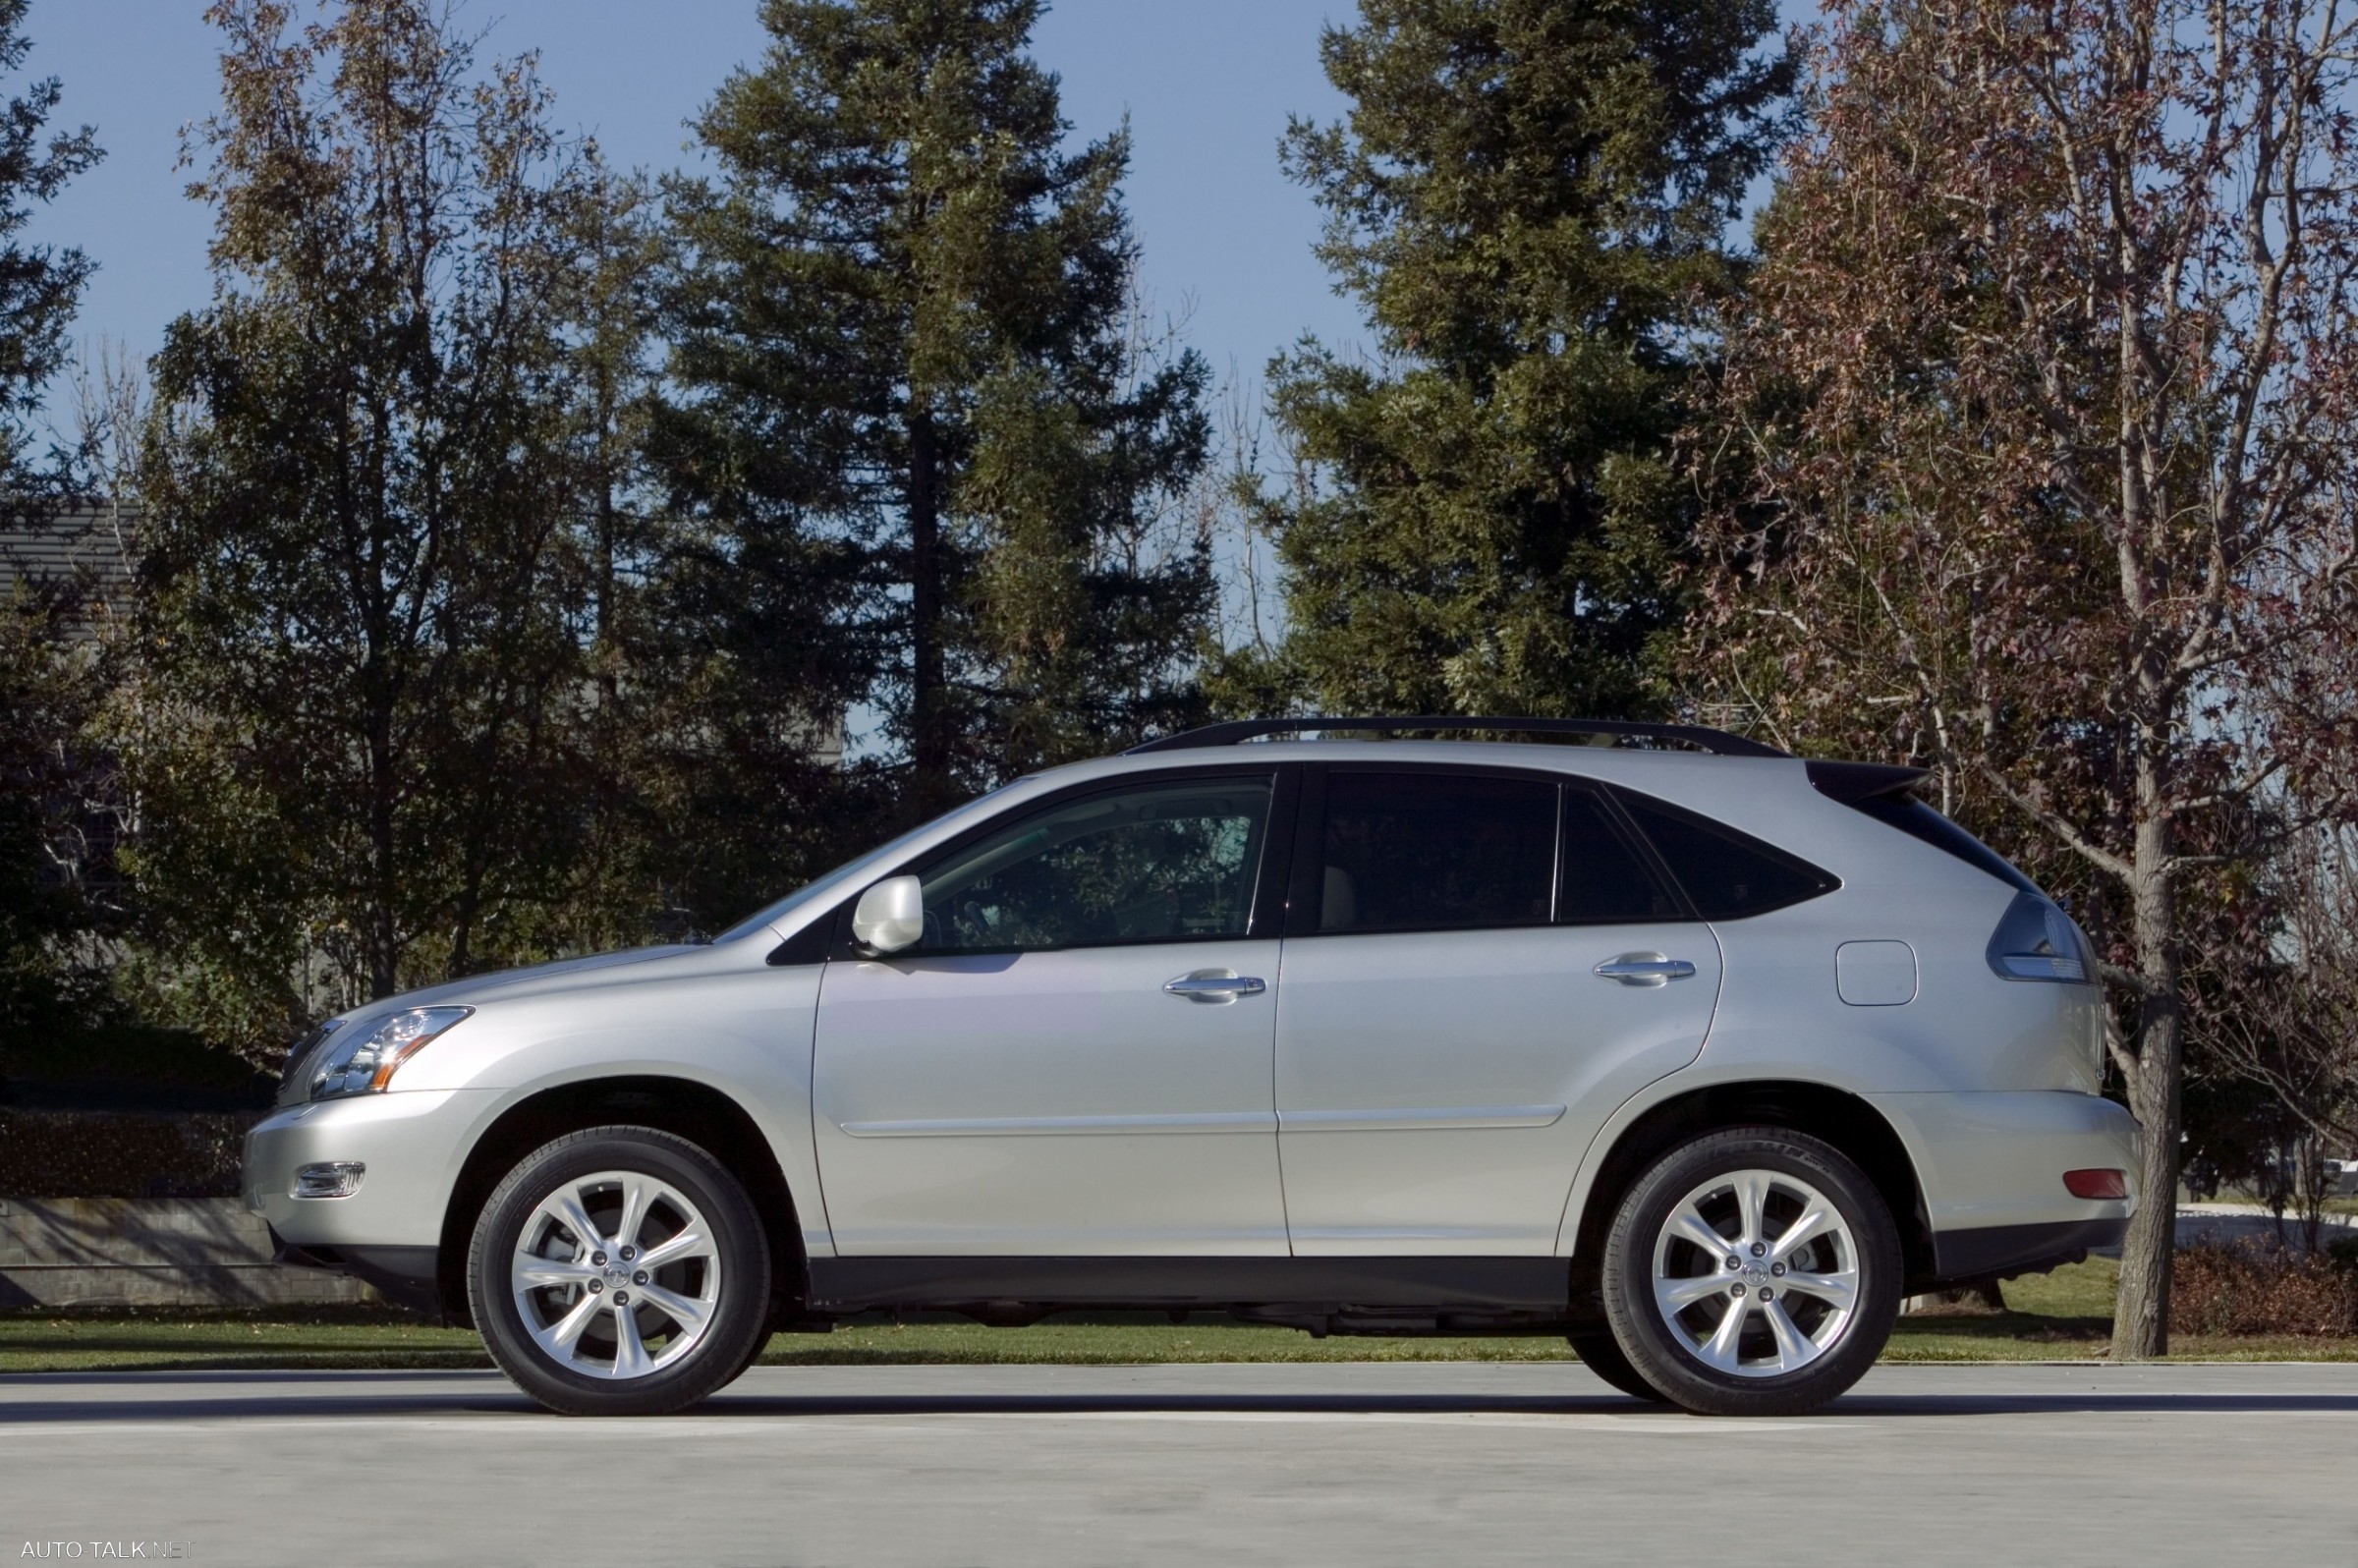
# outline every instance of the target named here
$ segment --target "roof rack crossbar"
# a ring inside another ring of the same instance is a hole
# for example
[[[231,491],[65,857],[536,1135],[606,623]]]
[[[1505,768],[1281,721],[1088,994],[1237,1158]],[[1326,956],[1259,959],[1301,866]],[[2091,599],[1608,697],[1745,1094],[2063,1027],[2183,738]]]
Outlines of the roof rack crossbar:
[[[1544,735],[1570,735],[1676,742],[1716,756],[1786,758],[1790,754],[1749,738],[1703,726],[1612,720],[1451,715],[1394,716],[1347,717],[1323,716],[1224,721],[1153,740],[1129,749],[1126,755],[1216,748],[1273,735],[1317,731],[1401,732],[1406,731],[1476,731]]]

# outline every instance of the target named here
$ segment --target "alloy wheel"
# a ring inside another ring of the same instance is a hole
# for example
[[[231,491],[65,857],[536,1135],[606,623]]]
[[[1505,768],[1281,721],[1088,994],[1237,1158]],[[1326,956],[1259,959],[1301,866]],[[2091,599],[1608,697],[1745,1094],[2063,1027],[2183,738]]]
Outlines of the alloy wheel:
[[[645,1377],[683,1360],[703,1337],[719,1306],[722,1279],[718,1243],[696,1204],[671,1184],[642,1171],[606,1170],[568,1179],[544,1196],[526,1218],[510,1264],[510,1283],[523,1325],[539,1350],[559,1367],[591,1377],[620,1380]]]
[[[1743,1169],[1712,1177],[1689,1192],[1662,1220],[1653,1251],[1652,1284],[1656,1306],[1674,1340],[1705,1366],[1722,1373],[1751,1378],[1777,1376],[1809,1367],[1832,1351],[1850,1330],[1860,1302],[1860,1249],[1841,1210],[1815,1187],[1781,1171]]]

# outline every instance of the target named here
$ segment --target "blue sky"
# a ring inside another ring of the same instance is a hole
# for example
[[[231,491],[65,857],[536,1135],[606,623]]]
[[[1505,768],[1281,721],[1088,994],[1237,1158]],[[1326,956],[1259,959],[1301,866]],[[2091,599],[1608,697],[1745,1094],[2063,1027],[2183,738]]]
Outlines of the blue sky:
[[[1357,318],[1309,252],[1319,222],[1306,195],[1278,174],[1275,146],[1290,112],[1331,119],[1344,105],[1318,69],[1317,42],[1322,21],[1354,14],[1352,0],[1062,0],[1037,31],[1035,55],[1063,78],[1065,112],[1079,136],[1099,136],[1129,114],[1136,145],[1128,197],[1144,245],[1144,285],[1160,311],[1187,314],[1187,336],[1224,377],[1233,365],[1249,376],[1306,329],[1342,344],[1357,339]],[[142,357],[158,347],[167,321],[206,300],[207,212],[182,195],[189,174],[175,169],[182,125],[212,112],[217,96],[216,39],[202,22],[203,0],[33,0],[26,29],[34,44],[28,71],[64,82],[63,124],[94,123],[109,157],[33,221],[34,242],[81,246],[100,264],[76,326],[85,344],[109,337]],[[661,170],[693,163],[684,127],[731,68],[757,58],[765,38],[750,0],[464,0],[462,21],[491,29],[486,49],[500,55],[537,48],[561,125],[595,133],[613,163]]]

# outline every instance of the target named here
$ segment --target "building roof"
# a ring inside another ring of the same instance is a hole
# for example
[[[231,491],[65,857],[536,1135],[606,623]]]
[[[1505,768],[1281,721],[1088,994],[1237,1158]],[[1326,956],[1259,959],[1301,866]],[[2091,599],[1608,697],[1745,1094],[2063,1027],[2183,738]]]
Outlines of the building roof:
[[[0,512],[0,593],[11,596],[28,588],[47,588],[74,593],[84,612],[78,619],[83,636],[94,636],[100,621],[126,613],[131,601],[135,568],[132,537],[137,519],[136,510],[105,501],[71,502],[45,514],[8,509]]]

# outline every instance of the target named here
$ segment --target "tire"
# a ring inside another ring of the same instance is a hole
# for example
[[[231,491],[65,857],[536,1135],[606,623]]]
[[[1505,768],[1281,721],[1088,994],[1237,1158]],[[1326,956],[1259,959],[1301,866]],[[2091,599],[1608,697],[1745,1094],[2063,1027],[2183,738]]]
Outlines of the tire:
[[[1568,1334],[1568,1341],[1581,1363],[1614,1389],[1637,1399],[1657,1404],[1665,1402],[1665,1396],[1641,1375],[1622,1350],[1609,1329],[1591,1329]]]
[[[577,1132],[548,1144],[522,1160],[494,1190],[475,1227],[467,1273],[473,1315],[492,1359],[526,1394],[553,1412],[569,1415],[657,1415],[691,1406],[739,1376],[765,1338],[771,1264],[764,1228],[746,1191],[710,1154],[679,1137],[646,1127],[611,1126]]]
[[[1612,1334],[1638,1376],[1689,1412],[1719,1416],[1790,1416],[1818,1409],[1853,1386],[1881,1354],[1897,1316],[1902,1266],[1897,1231],[1880,1192],[1853,1162],[1822,1140],[1765,1125],[1711,1133],[1667,1152],[1633,1184],[1618,1206],[1601,1258],[1602,1296]]]
[[[725,1386],[734,1382],[757,1365],[761,1355],[765,1351],[773,1336],[765,1326],[754,1336],[737,1369],[720,1386]]]

